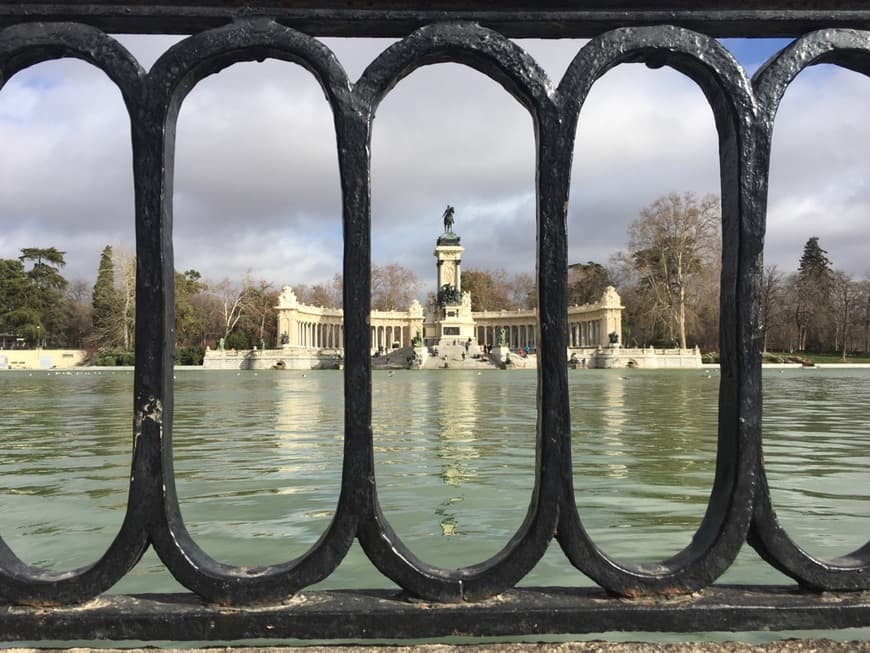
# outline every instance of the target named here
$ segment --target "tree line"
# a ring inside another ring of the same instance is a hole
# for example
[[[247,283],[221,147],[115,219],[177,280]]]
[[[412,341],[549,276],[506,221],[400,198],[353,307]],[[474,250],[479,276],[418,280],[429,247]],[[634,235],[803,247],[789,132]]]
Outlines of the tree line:
[[[593,261],[568,265],[568,305],[597,303],[607,285],[615,285],[624,304],[622,343],[628,346],[698,346],[704,351],[718,351],[719,289],[721,266],[721,222],[718,197],[671,193],[652,202],[628,228],[627,249],[612,256],[607,266]],[[90,350],[100,363],[131,363],[134,346],[136,261],[129,249],[106,246],[100,254],[95,284],[64,279],[65,253],[55,248],[24,248],[17,259],[0,259],[0,336],[22,340],[27,347],[66,347]],[[794,272],[786,273],[771,265],[764,268],[760,314],[764,350],[794,353],[837,352],[844,357],[851,353],[870,352],[870,272],[858,280],[835,268],[816,236],[809,237]],[[226,348],[245,349],[276,346],[278,288],[249,274],[240,280],[207,281],[194,269],[174,273],[177,363],[200,363],[205,349],[224,339]],[[532,309],[538,300],[533,276],[472,268],[462,272],[462,290],[471,292],[473,311]],[[414,272],[398,264],[372,265],[372,309],[377,310],[405,310],[419,294],[420,284]],[[343,281],[339,273],[331,281],[312,285],[298,284],[293,287],[300,303],[326,307],[342,307]],[[426,300],[434,305],[434,292]]]
[[[24,248],[17,259],[0,259],[0,334],[9,342],[19,341],[26,347],[87,349],[98,364],[130,364],[134,363],[136,258],[128,249],[107,246],[101,251],[94,286],[84,281],[69,282],[61,273],[66,264],[64,252],[54,248]],[[276,346],[278,290],[269,282],[247,275],[237,282],[226,278],[218,281],[205,280],[197,270],[192,269],[174,274],[176,362],[183,364],[200,364],[207,346],[215,347],[222,338],[226,348],[242,350]],[[413,272],[397,264],[372,267],[373,308],[377,310],[406,310],[417,294],[419,284]],[[336,308],[342,305],[342,275],[336,275],[331,283],[293,286],[299,302]]]
[[[815,235],[807,240],[796,272],[784,273],[775,266],[765,266],[761,299],[761,320],[764,351],[826,353],[839,353],[844,360],[850,353],[870,353],[870,271],[861,279],[855,279],[843,271],[836,269]]]
[[[691,347],[698,345],[703,352],[718,352],[722,245],[720,202],[716,195],[699,197],[692,193],[669,193],[650,203],[628,227],[626,249],[613,255],[606,265],[592,261],[568,265],[567,294],[568,305],[596,303],[608,285],[616,286],[624,306],[622,343],[628,346]],[[789,353],[837,352],[844,357],[850,353],[870,353],[870,271],[861,280],[835,268],[816,236],[809,237],[794,272],[785,274],[775,266],[765,267],[760,308],[764,350]],[[524,274],[510,276],[502,270],[493,271],[473,269],[462,272],[462,289],[472,292],[472,310],[507,310],[533,308],[537,299],[534,278]]]
[[[64,253],[52,247],[48,248],[23,248],[18,259],[0,259],[0,332],[7,336],[16,336],[22,338],[31,346],[55,346],[76,339],[79,324],[73,301],[67,299],[75,296],[83,290],[80,286],[71,286],[59,271],[65,266]]]
[[[629,225],[627,251],[618,253],[611,260],[610,273],[626,307],[623,320],[624,339],[627,344],[698,346],[705,351],[718,351],[719,293],[721,266],[721,219],[719,198],[711,195],[699,199],[691,193],[673,193],[659,198],[641,211],[640,217]],[[849,353],[870,352],[870,270],[859,280],[836,268],[816,236],[810,236],[797,260],[797,269],[789,274],[775,266],[765,266],[763,278],[760,311],[761,332],[764,351],[792,353],[839,353],[844,359]]]
[[[418,278],[413,271],[399,264],[394,263],[385,265],[373,264],[371,271],[371,306],[373,310],[386,311],[405,311],[419,295],[420,285]],[[343,307],[343,276],[337,272],[330,282],[311,285],[303,284],[294,285],[293,289],[299,302],[315,306],[338,308]]]
[[[103,364],[132,364],[135,344],[135,311],[136,259],[127,249],[107,246],[101,252],[94,286],[82,281],[69,282],[61,273],[65,265],[65,253],[55,248],[25,248],[17,259],[0,259],[0,334],[5,334],[5,341],[18,341],[26,347],[72,348],[90,350],[93,361]],[[247,349],[265,342],[274,343],[276,327],[275,309],[279,296],[270,283],[254,279],[249,275],[238,283],[226,279],[216,282],[205,281],[196,269],[175,273],[175,327],[178,363],[201,363],[205,347],[224,337],[227,347]]]

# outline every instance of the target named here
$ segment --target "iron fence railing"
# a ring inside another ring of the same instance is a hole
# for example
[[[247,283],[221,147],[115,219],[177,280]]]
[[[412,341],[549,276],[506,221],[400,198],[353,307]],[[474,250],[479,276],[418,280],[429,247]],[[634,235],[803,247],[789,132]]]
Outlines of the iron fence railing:
[[[58,57],[80,58],[102,70],[120,90],[130,117],[135,189],[137,284],[134,446],[126,517],[109,549],[91,566],[57,573],[25,564],[0,540],[0,637],[7,640],[54,638],[172,639],[425,637],[461,633],[480,635],[599,632],[607,630],[684,631],[854,627],[870,625],[870,544],[834,560],[817,560],[794,544],[775,517],[762,465],[759,300],[771,136],[778,105],[789,83],[806,67],[825,61],[870,75],[870,31],[870,11],[863,2],[767,2],[733,3],[571,2],[444,2],[168,3],[0,2],[0,84],[27,66]],[[306,554],[283,564],[256,568],[228,566],[208,557],[184,527],[175,488],[172,455],[173,377],[173,161],[176,119],[185,96],[201,79],[235,63],[272,57],[301,64],[318,80],[333,111],[342,189],[344,243],[345,441],[340,496],[332,525]],[[537,164],[537,286],[539,290],[539,405],[535,486],[523,525],[495,557],[462,569],[437,568],[421,561],[401,542],[380,510],[374,473],[368,315],[370,310],[370,135],[377,106],[398,81],[422,65],[448,61],[466,64],[498,82],[529,112],[535,125]],[[597,78],[624,61],[672,67],[696,81],[711,106],[719,136],[723,238],[721,289],[721,375],[716,473],[706,515],[688,547],[654,565],[631,565],[611,559],[587,534],[573,497],[567,381],[566,216],[571,160],[579,111]],[[305,592],[306,587],[332,574],[356,538],[375,567],[403,590]],[[191,594],[130,596],[104,594],[135,565],[149,545]],[[374,61],[353,84],[328,48],[311,35],[403,36]],[[515,589],[556,538],[569,563],[598,583],[598,589]],[[591,36],[557,85],[510,37]],[[713,585],[746,542],[796,583],[789,587]],[[714,36],[789,35],[797,38],[750,79]],[[148,72],[107,32],[193,33],[166,52]]]

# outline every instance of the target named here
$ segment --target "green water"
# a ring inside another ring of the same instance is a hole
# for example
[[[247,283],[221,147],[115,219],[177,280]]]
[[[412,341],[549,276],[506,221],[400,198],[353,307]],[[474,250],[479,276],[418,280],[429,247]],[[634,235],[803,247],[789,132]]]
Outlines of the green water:
[[[212,556],[226,563],[253,565],[285,561],[306,551],[327,527],[336,504],[342,463],[342,372],[230,372],[179,370],[176,374],[174,453],[182,514],[195,539]],[[425,561],[451,568],[479,562],[496,553],[520,525],[533,486],[536,376],[534,372],[375,372],[373,394],[375,459],[379,496],[385,514],[403,540]],[[577,504],[590,535],[610,556],[633,561],[651,561],[669,557],[687,544],[703,515],[713,478],[718,384],[717,370],[659,371],[570,371],[573,461]],[[132,424],[132,372],[0,372],[0,534],[26,562],[62,570],[92,562],[105,550],[121,523],[125,507]],[[806,370],[764,371],[765,458],[776,511],[793,539],[817,556],[834,557],[863,545],[870,530],[870,428],[866,420],[870,397],[870,369]],[[181,589],[151,552],[112,592],[177,591]],[[318,587],[390,587],[355,546],[337,571]],[[569,565],[556,543],[521,585],[589,585],[589,581]],[[790,583],[746,547],[722,582]]]

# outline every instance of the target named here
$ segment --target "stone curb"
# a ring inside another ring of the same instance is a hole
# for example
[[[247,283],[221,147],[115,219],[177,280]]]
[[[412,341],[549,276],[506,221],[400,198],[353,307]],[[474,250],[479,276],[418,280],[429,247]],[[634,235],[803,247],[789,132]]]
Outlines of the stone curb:
[[[106,648],[70,648],[62,649],[16,648],[6,649],[4,653],[55,653],[61,651],[68,653],[181,653],[696,653],[870,653],[870,641],[837,641],[825,639],[788,639],[761,644],[753,644],[737,642],[691,642],[677,643],[609,642],[597,641],[554,643],[502,643],[453,645],[435,644],[413,645],[337,645],[333,646],[273,647],[218,647],[179,649],[132,648],[128,649]]]

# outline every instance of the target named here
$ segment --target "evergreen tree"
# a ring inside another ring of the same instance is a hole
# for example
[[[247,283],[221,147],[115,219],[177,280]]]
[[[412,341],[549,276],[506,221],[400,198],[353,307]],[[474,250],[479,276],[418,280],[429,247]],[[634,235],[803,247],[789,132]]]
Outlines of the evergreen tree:
[[[206,317],[196,304],[195,300],[201,291],[205,289],[205,285],[201,279],[201,274],[196,270],[191,269],[181,273],[176,271],[174,275],[175,295],[175,316],[176,338],[177,347],[203,344]]]
[[[0,259],[0,332],[7,332],[15,334],[23,334],[20,327],[31,322],[30,313],[25,311],[23,303],[27,291],[28,281],[22,262],[16,259]]]
[[[827,251],[821,248],[818,237],[814,236],[809,238],[804,247],[804,250],[800,260],[799,273],[801,279],[815,280],[829,277],[832,272],[831,261],[826,257]]]
[[[30,342],[46,346],[54,346],[60,344],[66,329],[67,316],[64,304],[64,292],[67,286],[67,281],[60,273],[59,269],[65,266],[64,253],[51,246],[50,248],[23,248],[19,260],[22,264],[31,263],[31,267],[26,273],[27,282],[20,296],[20,303],[14,312],[11,320],[15,325],[17,332],[27,337]]]
[[[113,254],[111,246],[106,245],[101,254],[96,282],[93,289],[92,300],[92,317],[93,329],[91,339],[92,344],[98,348],[115,347],[121,344],[121,328],[120,317],[121,301],[115,287]]]
[[[61,292],[67,287],[67,280],[59,273],[59,269],[65,266],[64,252],[59,251],[53,247],[49,248],[25,248],[21,250],[23,255],[18,258],[23,262],[32,261],[32,268],[27,272],[27,276],[35,287],[41,290],[49,289]]]
[[[586,264],[580,263],[568,264],[568,283],[567,292],[569,305],[580,305],[598,302],[603,294],[606,287],[612,284],[608,270],[597,262],[590,261]]]
[[[794,315],[798,334],[798,350],[819,352],[824,349],[825,336],[831,328],[833,277],[831,262],[826,256],[827,251],[821,248],[818,237],[812,236],[806,243],[800,260],[797,283],[797,298]]]

